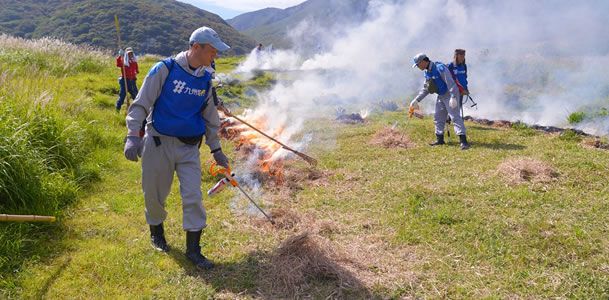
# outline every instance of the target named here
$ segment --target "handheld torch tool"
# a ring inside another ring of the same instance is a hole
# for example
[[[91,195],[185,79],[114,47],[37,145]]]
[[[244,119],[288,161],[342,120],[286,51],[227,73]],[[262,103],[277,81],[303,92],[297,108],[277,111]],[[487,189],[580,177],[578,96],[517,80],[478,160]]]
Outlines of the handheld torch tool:
[[[238,183],[234,177],[234,173],[231,173],[230,168],[217,167],[217,163],[213,162],[210,167],[210,172],[212,176],[216,176],[220,173],[226,177],[222,179],[208,191],[208,195],[212,196],[218,193],[228,184],[233,186],[240,190],[243,195],[266,217],[271,224],[275,225],[275,221],[249,196]]]

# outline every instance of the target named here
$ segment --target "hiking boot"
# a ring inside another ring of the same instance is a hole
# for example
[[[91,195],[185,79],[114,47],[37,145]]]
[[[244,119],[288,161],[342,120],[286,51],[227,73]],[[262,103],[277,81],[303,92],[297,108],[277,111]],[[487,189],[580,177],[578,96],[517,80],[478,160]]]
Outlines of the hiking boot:
[[[445,144],[444,139],[444,135],[442,134],[443,135],[436,134],[437,139],[436,142],[428,144],[431,146],[445,145],[443,144]]]
[[[162,223],[158,225],[150,225],[151,237],[151,243],[154,249],[164,252],[169,252],[170,248],[166,241],[165,237],[164,236],[164,232],[163,223]]]
[[[470,146],[468,142],[467,141],[466,135],[459,135],[460,140],[460,144],[461,150],[466,150],[470,148]]]
[[[185,255],[199,270],[208,270],[213,268],[214,264],[203,255],[201,253],[201,248],[199,243],[202,231],[194,231],[196,232],[186,231],[186,247],[187,247]]]

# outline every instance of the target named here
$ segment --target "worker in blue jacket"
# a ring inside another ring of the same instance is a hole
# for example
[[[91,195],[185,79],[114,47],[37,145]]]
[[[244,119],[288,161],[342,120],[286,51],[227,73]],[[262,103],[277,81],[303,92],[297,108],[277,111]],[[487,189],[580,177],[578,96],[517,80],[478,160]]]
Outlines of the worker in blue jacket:
[[[440,62],[433,62],[428,58],[426,54],[420,53],[413,58],[413,68],[417,67],[424,72],[425,81],[418,94],[411,103],[411,107],[418,107],[418,103],[429,94],[438,94],[436,101],[434,120],[436,137],[436,141],[430,144],[431,146],[444,145],[444,130],[448,115],[453,121],[454,129],[460,139],[460,146],[462,150],[470,149],[467,141],[465,128],[463,119],[459,112],[458,100],[461,96],[457,85],[453,79],[453,77],[446,65]]]
[[[456,84],[457,84],[461,95],[459,99],[459,103],[462,107],[463,101],[463,96],[469,95],[467,73],[467,66],[465,60],[465,55],[466,51],[463,49],[455,49],[454,56],[454,60],[447,66],[452,74]]]

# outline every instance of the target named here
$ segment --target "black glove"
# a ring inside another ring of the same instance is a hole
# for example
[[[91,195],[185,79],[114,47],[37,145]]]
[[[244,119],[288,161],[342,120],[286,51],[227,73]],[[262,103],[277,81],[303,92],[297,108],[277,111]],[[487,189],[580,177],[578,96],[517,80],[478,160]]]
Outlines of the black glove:
[[[217,150],[212,151],[213,157],[217,164],[223,167],[228,169],[229,167],[229,163],[228,159],[221,149],[217,149]]]

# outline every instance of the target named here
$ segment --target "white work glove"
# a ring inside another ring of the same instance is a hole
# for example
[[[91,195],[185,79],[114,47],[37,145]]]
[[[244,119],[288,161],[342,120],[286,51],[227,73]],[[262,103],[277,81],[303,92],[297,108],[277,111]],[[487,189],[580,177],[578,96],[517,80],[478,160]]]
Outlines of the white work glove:
[[[229,163],[228,159],[222,151],[221,149],[212,153],[215,161],[216,161],[217,164],[223,167],[228,169],[229,167]]]
[[[411,101],[410,106],[410,107],[415,109],[415,110],[419,108],[419,105],[417,100],[415,99]]]
[[[455,97],[451,97],[450,101],[449,102],[449,106],[453,109],[457,108],[458,104],[458,103]]]
[[[138,157],[141,157],[143,145],[142,140],[142,138],[137,136],[127,136],[125,142],[124,150],[124,154],[127,159],[131,161],[137,162],[138,161]]]

